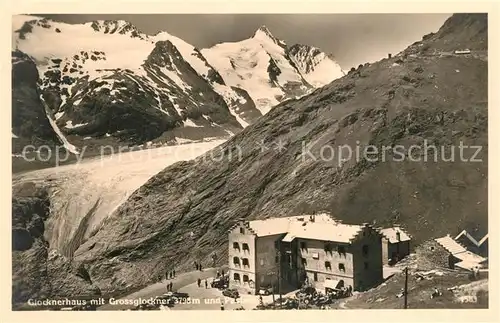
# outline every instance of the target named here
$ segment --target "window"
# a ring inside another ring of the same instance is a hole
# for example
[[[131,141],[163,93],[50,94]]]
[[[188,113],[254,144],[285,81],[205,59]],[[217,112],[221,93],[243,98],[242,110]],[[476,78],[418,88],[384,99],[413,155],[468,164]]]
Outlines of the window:
[[[300,244],[300,248],[303,250],[307,250],[307,246],[306,242],[301,242]]]
[[[368,255],[369,248],[368,245],[363,245],[362,250],[363,255],[366,256]]]
[[[339,263],[338,267],[339,271],[345,272],[345,265],[343,263]]]
[[[301,258],[302,263],[304,267],[307,266],[307,262],[306,258]]]
[[[260,264],[262,267],[265,263],[265,260],[266,259],[262,258],[260,260]]]
[[[364,268],[365,270],[369,268],[369,263],[368,262],[364,262]]]
[[[234,249],[238,249],[239,251],[240,246],[239,248],[239,243],[237,242],[233,242],[233,247]]]
[[[318,277],[316,272],[313,273],[313,278],[316,283],[318,281]]]
[[[242,246],[242,250],[245,251],[249,251],[249,245],[247,243],[243,243]]]
[[[313,259],[319,259],[319,253],[313,253],[312,256]]]
[[[245,234],[245,229],[242,227],[240,227],[240,234]]]
[[[244,283],[248,283],[249,279],[248,275],[243,275],[243,281]]]
[[[345,247],[343,246],[339,246],[338,245],[337,250],[339,254],[344,254],[345,256],[346,252]]]
[[[331,270],[331,263],[328,261],[325,262],[325,267],[327,270]]]
[[[235,281],[240,281],[240,277],[239,273],[234,273],[233,278]]]
[[[325,252],[327,253],[331,253],[332,251],[332,245],[330,243],[326,243],[324,247]]]
[[[248,258],[243,258],[242,261],[243,266],[249,266],[249,262]]]
[[[233,264],[237,266],[241,265],[240,264],[239,258],[237,257],[233,257]]]

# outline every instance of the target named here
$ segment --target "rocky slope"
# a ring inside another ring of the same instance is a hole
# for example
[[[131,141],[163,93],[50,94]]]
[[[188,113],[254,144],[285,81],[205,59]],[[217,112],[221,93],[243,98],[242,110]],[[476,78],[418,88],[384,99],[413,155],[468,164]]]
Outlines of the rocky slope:
[[[38,93],[37,82],[39,76],[36,66],[32,60],[25,54],[19,51],[14,51],[12,55],[12,138],[13,152],[21,152],[24,146],[31,144],[38,146],[46,145],[53,146],[61,143],[58,137],[54,131],[47,117]]]
[[[149,35],[143,33],[130,23],[123,21],[96,21],[84,24],[67,24],[32,16],[13,16],[13,56],[23,55],[35,65],[38,73],[29,73],[24,77],[29,79],[30,92],[38,92],[37,105],[31,105],[31,109],[46,115],[40,128],[49,120],[53,129],[51,133],[44,135],[43,139],[51,140],[55,133],[65,144],[66,149],[73,153],[81,152],[81,147],[89,145],[89,140],[107,144],[138,145],[150,142],[161,144],[176,144],[186,139],[193,140],[229,137],[255,121],[274,104],[292,97],[303,95],[340,76],[334,69],[328,76],[309,84],[303,78],[301,72],[293,65],[285,43],[277,40],[268,31],[264,35],[259,28],[254,37],[237,44],[223,44],[201,51],[180,39],[165,32]],[[242,57],[229,70],[218,64],[226,58],[216,49],[226,45],[238,51],[247,52],[248,56]],[[27,139],[32,134],[17,128],[16,124],[36,123],[38,119],[30,119],[31,115],[15,113],[13,135]],[[259,78],[243,75],[240,67],[258,64]],[[227,73],[238,74],[244,81],[239,83],[227,77]],[[23,92],[15,88],[15,101]],[[257,90],[266,89],[268,93],[254,95]],[[244,44],[252,44],[248,49]]]
[[[370,222],[382,226],[400,222],[412,235],[416,244],[428,238],[476,226],[487,227],[488,128],[487,57],[487,15],[475,14],[458,14],[450,18],[437,33],[428,35],[391,59],[387,59],[362,67],[306,96],[282,102],[260,119],[214,150],[194,160],[174,164],[156,175],[140,188],[105,221],[101,227],[75,250],[72,261],[85,266],[92,280],[105,295],[148,284],[169,265],[176,264],[179,271],[190,267],[194,259],[208,265],[214,251],[220,264],[227,262],[226,234],[229,227],[241,218],[251,219],[299,214],[304,212],[327,211],[348,223]],[[340,162],[338,147],[351,146],[354,157]],[[355,153],[370,145],[378,148],[379,154],[356,157]],[[472,46],[473,52],[468,55],[453,54],[453,50]],[[438,148],[428,150],[425,160],[423,141]],[[467,146],[482,146],[481,150],[469,148],[460,153],[460,144]],[[452,149],[455,161],[449,161]]]
[[[44,221],[50,216],[50,200],[47,192],[42,185],[36,185],[29,183],[18,187],[13,192],[15,196],[12,201],[12,270],[13,274],[12,281],[12,293],[13,309],[17,309],[19,305],[24,303],[31,299],[43,300],[48,298],[69,297],[73,294],[82,297],[91,297],[100,295],[100,289],[93,284],[84,266],[72,263],[63,257],[59,257],[56,252],[50,251],[49,244],[44,237],[45,228]]]
[[[95,159],[90,159],[74,164],[30,172],[13,176],[12,226],[13,244],[13,301],[17,307],[31,297],[42,299],[52,296],[81,296],[94,295],[94,291],[99,289],[93,286],[84,266],[72,261],[73,252],[102,226],[107,217],[139,187],[151,177],[167,166],[176,162],[195,158],[221,143],[222,141],[196,143],[129,152]]]

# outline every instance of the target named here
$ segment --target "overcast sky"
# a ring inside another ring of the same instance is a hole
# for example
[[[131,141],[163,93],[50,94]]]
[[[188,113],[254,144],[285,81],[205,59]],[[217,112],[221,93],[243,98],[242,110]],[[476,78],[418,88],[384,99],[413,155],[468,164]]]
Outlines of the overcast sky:
[[[425,34],[437,31],[444,22],[451,14],[266,14],[151,14],[114,14],[110,15],[82,14],[73,15],[63,14],[54,15],[50,14],[37,14],[37,16],[45,16],[53,19],[71,23],[81,23],[99,19],[124,20],[131,22],[139,29],[148,34],[154,34],[160,31],[166,31],[186,41],[199,48],[209,47],[219,42],[236,41],[251,37],[257,28],[262,25],[266,25],[273,35],[291,45],[298,43],[312,45],[334,55],[339,63],[345,70],[362,63],[374,61],[386,56],[388,52],[396,53],[418,40]]]

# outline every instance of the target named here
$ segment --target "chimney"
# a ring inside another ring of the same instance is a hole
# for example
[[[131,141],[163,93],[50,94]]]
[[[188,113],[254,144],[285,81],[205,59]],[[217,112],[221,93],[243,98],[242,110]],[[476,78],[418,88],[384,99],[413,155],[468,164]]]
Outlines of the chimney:
[[[388,53],[388,57],[389,59],[393,56],[392,55],[391,53]]]
[[[398,230],[396,233],[396,237],[397,241],[401,241],[400,233]]]

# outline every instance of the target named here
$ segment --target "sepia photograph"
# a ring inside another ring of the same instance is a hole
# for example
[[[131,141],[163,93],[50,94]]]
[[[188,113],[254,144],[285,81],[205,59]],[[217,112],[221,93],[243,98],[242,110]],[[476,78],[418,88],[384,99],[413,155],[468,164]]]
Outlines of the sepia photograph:
[[[488,189],[488,12],[454,13],[450,5],[450,13],[324,13],[138,14],[30,13],[12,15],[11,82],[12,247],[11,311],[248,311],[402,309],[489,309]]]

